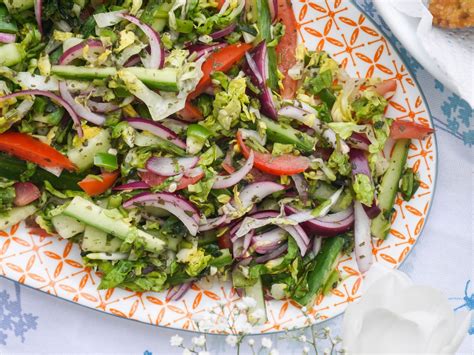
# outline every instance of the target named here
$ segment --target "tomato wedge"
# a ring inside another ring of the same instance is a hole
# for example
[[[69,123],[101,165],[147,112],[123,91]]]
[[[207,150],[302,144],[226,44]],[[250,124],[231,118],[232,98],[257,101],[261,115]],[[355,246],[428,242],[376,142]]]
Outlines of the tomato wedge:
[[[391,126],[390,133],[390,137],[394,139],[424,139],[428,135],[434,132],[434,129],[417,123],[405,121],[395,120]]]
[[[71,171],[75,170],[75,167],[70,160],[55,149],[50,146],[27,134],[15,132],[7,132],[0,135],[0,151],[8,153],[18,158],[34,163],[43,167],[62,168]]]
[[[203,118],[202,114],[198,108],[189,101],[186,101],[185,106],[184,108],[177,113],[178,117],[184,121],[189,122],[194,122],[202,120]]]
[[[386,80],[382,82],[379,84],[375,85],[375,91],[386,99],[389,99],[394,96],[397,86],[397,81],[394,79],[389,79],[391,80]]]
[[[217,240],[218,245],[220,249],[231,249],[232,247],[232,241],[231,241],[229,233],[228,232],[218,237]]]
[[[168,177],[159,175],[149,172],[142,172],[138,175],[140,175],[141,179],[149,185],[153,187],[153,186],[157,186],[163,183]],[[187,188],[188,186],[196,183],[204,177],[204,172],[193,177],[189,177],[183,176],[179,182],[176,190],[181,190]]]
[[[78,184],[81,188],[83,190],[90,196],[96,196],[101,194],[108,190],[114,183],[119,175],[119,171],[113,172],[105,172],[100,175],[101,181],[97,179],[91,177],[87,177],[80,181]]]
[[[278,64],[278,68],[284,76],[283,81],[283,88],[281,92],[283,99],[292,99],[296,92],[298,82],[290,77],[287,73],[289,69],[293,67],[297,62],[295,56],[297,44],[297,24],[290,0],[278,0],[278,14],[277,19],[285,25],[285,32],[276,48]]]
[[[217,0],[217,9],[220,10],[221,10],[221,9],[223,6],[225,2],[225,0]]]
[[[228,70],[236,63],[243,58],[246,52],[252,48],[251,44],[241,43],[235,43],[227,46],[210,54],[206,61],[203,64],[201,68],[203,75],[195,90],[190,94],[189,98],[194,98],[201,94],[211,83],[211,74],[215,71],[222,71],[224,72]]]
[[[279,176],[284,175],[291,175],[301,173],[308,169],[310,163],[309,159],[303,156],[297,156],[286,154],[276,157],[270,154],[262,153],[254,151],[254,167],[266,173]],[[243,155],[247,158],[250,154],[250,150],[246,145],[240,132],[238,131],[236,137]]]

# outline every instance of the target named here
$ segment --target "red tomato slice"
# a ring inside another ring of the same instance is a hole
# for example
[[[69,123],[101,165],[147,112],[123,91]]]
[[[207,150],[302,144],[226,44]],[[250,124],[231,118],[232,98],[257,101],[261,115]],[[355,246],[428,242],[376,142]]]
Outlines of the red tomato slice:
[[[82,180],[78,184],[81,188],[83,190],[90,196],[97,196],[103,193],[109,189],[115,182],[119,175],[119,171],[113,172],[105,172],[100,175],[102,182],[96,179],[91,177],[87,177]]]
[[[231,249],[232,247],[232,242],[228,233],[226,233],[221,236],[217,238],[217,242],[220,249]]]
[[[168,177],[159,175],[149,172],[142,172],[138,175],[140,175],[141,179],[149,185],[153,187],[153,186],[157,186],[163,183]],[[189,177],[183,176],[179,182],[176,190],[181,190],[187,188],[188,186],[196,183],[204,177],[204,172],[200,174],[193,177]]]
[[[184,121],[189,122],[194,122],[202,120],[203,118],[202,114],[199,109],[190,102],[186,101],[185,107],[177,113],[178,117]]]
[[[23,160],[29,161],[44,167],[50,167],[61,168],[72,171],[76,169],[70,160],[55,149],[50,146],[27,134],[15,132],[7,132],[0,135],[0,151],[3,151]]]
[[[379,84],[375,85],[375,90],[379,95],[383,96],[387,100],[394,96],[397,86],[397,82],[394,78],[390,80],[386,80],[382,82]]]
[[[190,98],[194,98],[201,94],[211,83],[211,74],[215,71],[222,71],[224,72],[228,70],[236,63],[243,58],[246,52],[252,48],[251,44],[241,43],[236,43],[225,47],[212,53],[203,64],[201,68],[203,75],[194,92],[189,95]]]
[[[279,176],[284,175],[291,175],[300,173],[306,171],[309,167],[310,163],[309,159],[303,156],[297,156],[286,154],[277,157],[267,154],[254,151],[254,167],[266,173]],[[246,146],[244,141],[240,132],[238,130],[237,135],[237,140],[243,154],[247,159],[250,154],[250,149]]]
[[[220,10],[221,10],[221,9],[223,6],[225,2],[225,0],[217,0],[217,9]]]
[[[390,133],[390,137],[394,139],[423,139],[428,135],[434,132],[434,129],[417,123],[412,122],[395,120],[391,126]]]
[[[295,54],[297,45],[297,24],[290,0],[278,0],[278,20],[282,22],[285,26],[285,33],[276,48],[278,63],[278,68],[284,76],[283,81],[283,88],[281,92],[283,99],[292,99],[296,92],[298,82],[294,80],[287,74],[289,69],[296,64]]]

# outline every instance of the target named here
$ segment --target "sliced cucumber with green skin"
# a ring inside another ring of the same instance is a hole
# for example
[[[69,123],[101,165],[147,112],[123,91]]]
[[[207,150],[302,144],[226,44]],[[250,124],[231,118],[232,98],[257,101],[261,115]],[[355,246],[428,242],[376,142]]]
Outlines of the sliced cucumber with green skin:
[[[0,45],[0,66],[7,66],[7,67],[15,65],[23,61],[26,56],[26,53],[21,44],[17,43],[10,43],[8,44]]]
[[[285,144],[292,144],[298,148],[302,152],[308,154],[313,152],[315,143],[316,143],[315,139],[307,134],[299,131],[290,126],[284,126],[275,121],[265,117],[261,117],[261,121],[265,122],[266,128],[266,132],[269,140],[275,142]]]
[[[305,295],[299,298],[295,298],[296,301],[303,306],[311,305],[319,293],[322,292],[324,286],[327,282],[336,266],[344,244],[344,238],[340,237],[325,238],[322,247],[311,265],[312,267],[309,272],[307,279],[309,289]]]
[[[87,200],[81,197],[75,197],[66,208],[63,213],[68,216],[76,219],[88,225],[96,228],[106,233],[121,239],[124,240],[131,236],[135,235],[143,241],[145,250],[157,253],[162,251],[166,244],[160,239],[132,226],[123,219],[112,217],[110,211],[102,208]]]
[[[154,69],[150,69],[139,67],[130,67],[122,70],[133,74],[147,86],[152,89],[158,89],[163,91],[178,92],[177,79],[177,72],[174,68]],[[67,79],[82,80],[90,80],[111,78],[117,74],[117,69],[113,67],[94,68],[69,65],[53,65],[51,69],[51,73],[56,76]]]
[[[4,230],[18,223],[32,215],[38,210],[34,205],[28,205],[26,206],[13,208],[5,213],[0,214],[0,230]]]
[[[244,290],[245,296],[253,298],[256,302],[256,306],[250,310],[249,314],[249,318],[250,322],[256,324],[256,323],[261,324],[265,323],[268,320],[266,312],[266,308],[263,289],[261,278],[259,278],[257,282],[252,286],[246,287]],[[263,317],[259,319],[255,319],[251,314],[256,310],[263,310]]]
[[[33,8],[34,4],[34,0],[4,0],[3,2],[8,9],[9,13],[15,13],[19,12]]]
[[[71,238],[79,234],[84,232],[85,228],[84,224],[79,222],[78,220],[61,214],[56,216],[52,217],[51,221],[56,231],[62,238],[67,239]]]
[[[105,129],[100,131],[97,135],[89,139],[82,146],[71,149],[66,153],[70,161],[75,164],[79,171],[83,171],[93,166],[94,162],[94,156],[98,153],[105,153],[111,148],[110,141],[110,132]]]
[[[95,252],[99,252],[104,251],[107,241],[107,233],[91,226],[87,225],[85,228],[81,246],[82,250],[87,251]]]
[[[409,149],[410,141],[409,139],[400,139],[395,143],[387,171],[383,177],[380,185],[378,197],[378,204],[381,212],[377,217],[372,220],[371,229],[372,236],[379,239],[385,239],[390,231],[391,216],[397,193],[399,188],[399,183],[405,168]]]

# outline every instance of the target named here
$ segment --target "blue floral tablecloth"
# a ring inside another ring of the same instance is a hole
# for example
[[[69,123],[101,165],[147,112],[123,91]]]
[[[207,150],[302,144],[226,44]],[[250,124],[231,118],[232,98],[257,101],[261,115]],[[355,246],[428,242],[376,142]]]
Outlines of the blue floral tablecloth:
[[[377,13],[371,1],[355,0],[358,4],[382,29],[385,34],[398,48],[405,62],[416,76],[428,102],[437,131],[439,168],[436,194],[429,219],[422,236],[411,254],[401,268],[417,283],[432,286],[441,290],[449,297],[454,310],[474,308],[473,219],[474,182],[473,155],[474,133],[473,110],[467,103],[451,92],[424,70],[407,52],[396,39]],[[0,282],[0,353],[92,353],[181,354],[181,350],[170,346],[169,339],[178,332],[188,344],[195,334],[156,327],[114,317],[79,306],[42,293],[2,278]],[[271,335],[273,346],[282,354],[302,354],[302,347],[300,343],[279,339],[279,335]],[[223,336],[208,336],[208,347],[215,353],[231,353]],[[459,350],[459,354],[474,354],[474,324],[471,324],[469,333]],[[332,328],[334,334],[340,334],[341,316],[323,324]],[[474,81],[474,68],[472,73],[466,73],[466,80]],[[249,348],[244,346],[241,353],[251,353]],[[255,342],[259,342],[262,337],[254,336]]]

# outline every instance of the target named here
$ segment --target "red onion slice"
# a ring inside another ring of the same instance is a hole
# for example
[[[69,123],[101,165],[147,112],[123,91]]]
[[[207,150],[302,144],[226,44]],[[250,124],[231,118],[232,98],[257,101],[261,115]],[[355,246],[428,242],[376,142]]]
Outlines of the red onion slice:
[[[359,149],[351,149],[349,153],[352,169],[352,173],[353,175],[362,174],[367,175],[371,180],[371,172],[369,167],[368,160],[364,151]]]
[[[300,254],[303,256],[305,255],[308,249],[309,243],[310,245],[310,240],[308,236],[302,227],[299,225],[292,226],[280,225],[279,227],[283,229],[291,235],[297,244],[300,250]]]
[[[269,9],[272,22],[276,20],[278,13],[278,0],[268,0],[268,7]]]
[[[376,199],[374,199],[371,206],[369,207],[363,204],[364,210],[369,218],[372,219],[373,219],[378,216],[381,212],[381,210],[378,205]]]
[[[265,254],[275,249],[282,243],[287,240],[286,231],[280,228],[276,228],[269,231],[259,235],[252,236],[252,246],[257,253],[261,254]]]
[[[149,41],[150,47],[150,56],[148,60],[144,63],[146,68],[157,69],[162,68],[164,64],[165,54],[161,41],[159,34],[150,26],[142,22],[134,16],[126,14],[118,14],[118,16],[123,18],[134,24],[142,30],[147,37]]]
[[[198,59],[212,52],[225,47],[227,46],[227,43],[218,43],[216,44],[207,45],[201,44],[193,44],[186,47],[185,48],[191,53],[195,53],[196,57],[196,59]]]
[[[370,141],[366,136],[365,134],[357,133],[358,132],[353,132],[351,136],[347,139],[347,143],[352,147],[350,148],[354,148],[366,151],[369,149]]]
[[[146,189],[150,188],[150,185],[143,181],[133,181],[135,182],[131,182],[117,186],[113,187],[112,191],[113,190],[118,191],[132,191],[142,189]]]
[[[152,172],[162,176],[175,176],[183,173],[193,168],[198,163],[199,159],[198,157],[171,158],[163,157],[152,157],[147,161],[146,165],[146,169]]]
[[[14,34],[0,32],[0,43],[6,43],[4,44],[10,43],[14,43],[16,40],[16,35]]]
[[[212,187],[214,189],[222,189],[230,187],[235,185],[238,183],[249,173],[253,166],[254,160],[254,154],[252,150],[246,162],[240,169],[233,173],[229,175],[223,176],[217,176]]]
[[[254,231],[250,231],[245,237],[238,240],[232,244],[234,258],[239,258],[239,259],[245,256],[250,246],[253,239],[254,233]]]
[[[373,262],[372,248],[371,239],[371,234],[370,230],[371,222],[364,210],[361,203],[359,201],[355,201],[354,206],[355,223],[354,224],[355,254],[360,273],[364,273],[369,270]]]
[[[130,208],[136,205],[142,205],[159,207],[167,211],[177,217],[187,228],[190,234],[194,236],[196,235],[199,229],[200,216],[197,210],[192,203],[180,196],[179,195],[161,192],[162,193],[144,193],[137,195],[126,201],[123,205],[124,208]]]
[[[150,120],[138,117],[128,118],[126,119],[130,126],[136,129],[149,131],[151,133],[160,138],[170,142],[181,148],[186,149],[186,143],[179,138],[177,134],[170,129],[163,125],[157,122],[154,122]]]
[[[258,84],[259,85],[263,85],[264,83],[264,79],[263,81],[262,75],[259,70],[254,60],[250,54],[251,53],[246,52],[245,55],[247,63],[254,77],[254,79]]]
[[[0,102],[15,97],[27,95],[34,95],[45,96],[51,99],[59,104],[64,107],[70,116],[74,123],[75,128],[77,131],[79,137],[82,137],[83,135],[80,118],[74,110],[69,103],[62,98],[52,93],[47,91],[37,90],[26,90],[13,93],[0,97]]]
[[[233,23],[228,26],[222,29],[210,34],[210,37],[215,40],[226,36],[233,32],[234,31],[236,27],[236,23]]]
[[[228,220],[226,215],[223,215],[218,217],[214,218],[207,219],[204,223],[199,226],[199,232],[201,232],[211,230],[226,224],[227,222],[228,224]]]
[[[268,181],[259,182],[248,185],[241,191],[239,197],[243,208],[248,208],[254,204],[259,202],[269,195],[276,192],[284,190],[285,188],[284,186],[274,182]]]
[[[29,182],[18,182],[14,184],[15,192],[15,198],[13,202],[14,206],[23,206],[27,205],[36,200],[41,196],[40,190],[33,183]]]
[[[177,301],[181,299],[191,287],[193,282],[189,281],[178,286],[176,286],[169,290],[169,292],[166,298],[166,302],[173,301]]]
[[[288,244],[284,243],[270,253],[255,258],[255,262],[258,264],[261,264],[271,260],[273,260],[281,256],[286,252],[288,248]]]
[[[295,187],[303,203],[305,203],[308,199],[308,191],[309,187],[307,182],[302,174],[296,174],[291,176],[292,179],[295,185]]]
[[[312,252],[315,257],[319,252],[321,248],[322,244],[322,238],[320,237],[314,237],[313,240]]]
[[[60,65],[65,65],[69,64],[74,60],[83,57],[83,51],[84,47],[88,46],[91,52],[95,54],[100,54],[104,52],[105,48],[100,40],[89,39],[71,47],[62,54],[58,61]]]
[[[38,27],[39,32],[43,35],[42,16],[42,0],[34,0],[34,9],[35,17]]]
[[[68,91],[66,82],[62,81],[59,84],[59,90],[62,97],[74,110],[79,116],[90,122],[100,126],[104,124],[106,119],[105,116],[99,115],[93,112],[87,107],[77,103],[69,91]]]
[[[326,237],[332,237],[343,233],[353,228],[354,220],[353,209],[351,207],[343,211],[322,217],[314,218],[303,222],[300,224],[307,234]],[[285,207],[285,211],[291,218],[291,215],[299,211],[288,205]]]

